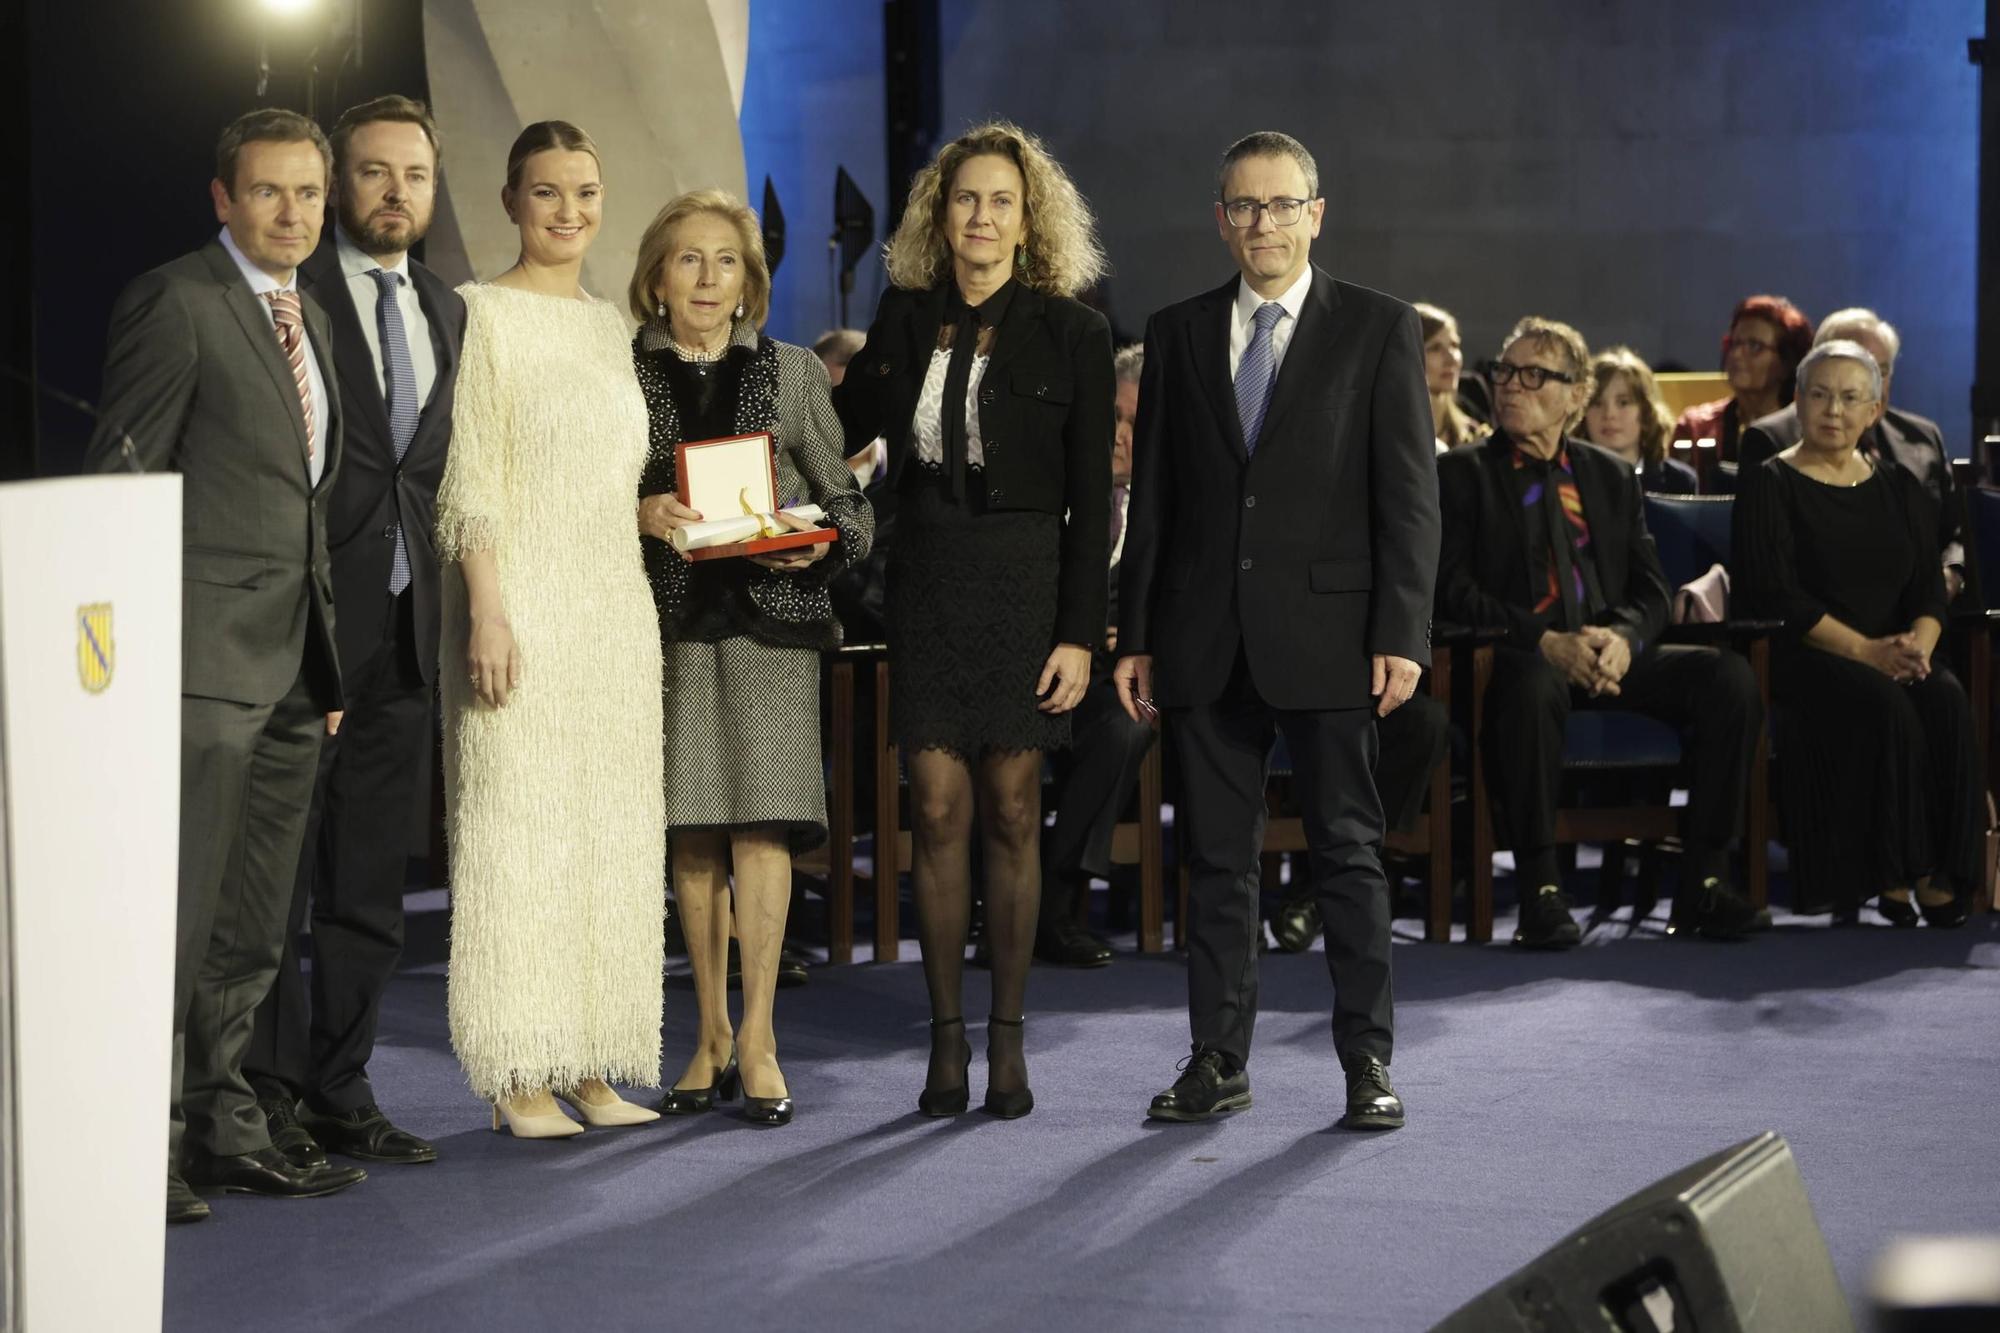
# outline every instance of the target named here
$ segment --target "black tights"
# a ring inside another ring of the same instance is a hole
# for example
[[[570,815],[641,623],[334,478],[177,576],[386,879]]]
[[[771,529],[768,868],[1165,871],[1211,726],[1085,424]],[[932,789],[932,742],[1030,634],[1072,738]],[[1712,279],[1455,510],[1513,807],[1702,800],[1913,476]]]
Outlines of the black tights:
[[[971,905],[971,834],[976,809],[979,818],[986,885],[984,899],[992,975],[991,1017],[1009,1020],[1021,1019],[1040,900],[1040,796],[1043,755],[1038,751],[984,755],[972,764],[946,751],[928,749],[910,755],[907,762],[912,811],[912,874],[923,963],[934,1025],[962,1017],[962,976]],[[1021,1027],[995,1024],[988,1028],[989,1088],[1013,1092],[1028,1086]],[[958,1087],[966,1051],[962,1029],[934,1027],[927,1085],[936,1091]]]

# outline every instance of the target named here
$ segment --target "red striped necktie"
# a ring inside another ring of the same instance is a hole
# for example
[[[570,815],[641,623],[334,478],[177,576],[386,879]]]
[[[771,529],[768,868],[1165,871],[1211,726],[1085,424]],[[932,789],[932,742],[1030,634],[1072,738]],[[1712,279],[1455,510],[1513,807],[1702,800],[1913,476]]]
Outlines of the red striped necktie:
[[[315,456],[313,394],[306,361],[307,352],[300,297],[296,291],[273,290],[263,294],[272,306],[278,340],[290,366],[299,398],[306,431],[309,461]]]

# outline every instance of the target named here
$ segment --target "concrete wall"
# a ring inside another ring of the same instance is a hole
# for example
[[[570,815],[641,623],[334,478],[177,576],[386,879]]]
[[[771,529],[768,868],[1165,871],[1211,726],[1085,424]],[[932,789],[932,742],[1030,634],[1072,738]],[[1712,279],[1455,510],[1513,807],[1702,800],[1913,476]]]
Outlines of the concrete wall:
[[[1811,6],[1719,0],[1519,0],[1503,5],[1421,0],[945,0],[945,132],[988,113],[1014,117],[1048,139],[1096,205],[1116,271],[1110,290],[1117,323],[1136,332],[1152,308],[1220,281],[1229,271],[1210,221],[1213,161],[1233,138],[1255,128],[1283,128],[1305,140],[1320,162],[1330,218],[1314,255],[1342,277],[1456,310],[1472,356],[1488,356],[1511,320],[1530,310],[1572,320],[1596,343],[1629,341],[1646,355],[1711,368],[1730,305],[1753,290],[1785,293],[1815,317],[1842,304],[1872,304],[1902,327],[1907,351],[1895,385],[1899,403],[1940,419],[1958,451],[1965,451],[1972,350],[1977,80],[1964,41],[1983,27],[1979,0],[1821,0]],[[753,190],[773,161],[789,208],[797,175],[823,210],[835,160],[881,165],[880,6],[860,0],[754,0],[745,141]],[[826,307],[823,269],[794,222],[794,281],[816,270],[818,287],[787,292],[786,317],[813,326]]]

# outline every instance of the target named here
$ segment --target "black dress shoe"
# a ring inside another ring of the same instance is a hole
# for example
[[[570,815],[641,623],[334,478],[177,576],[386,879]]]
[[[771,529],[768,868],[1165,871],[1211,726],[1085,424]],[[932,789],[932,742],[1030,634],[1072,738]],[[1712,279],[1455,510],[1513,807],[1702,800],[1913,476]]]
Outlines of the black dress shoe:
[[[1088,936],[1073,923],[1065,921],[1051,932],[1038,935],[1034,950],[1034,958],[1053,965],[1076,968],[1097,968],[1107,966],[1112,960],[1112,949]]]
[[[803,947],[794,945],[788,941],[782,944],[776,974],[776,985],[780,988],[792,988],[805,985],[809,982],[809,968],[815,960]]]
[[[1033,1092],[1027,1085],[1013,1091],[992,1088],[989,1076],[989,1086],[981,1108],[983,1112],[1000,1119],[1010,1120],[1024,1117],[1032,1112],[1034,1105]],[[989,1016],[989,1063],[992,1059],[992,1027],[997,1026],[1004,1028],[1021,1029],[1025,1020],[1009,1020]]]
[[[1908,899],[1896,900],[1881,894],[1877,900],[1877,911],[1892,926],[1900,929],[1916,927],[1919,919],[1919,914],[1915,904]]]
[[[1405,1108],[1391,1085],[1387,1067],[1380,1059],[1372,1056],[1358,1056],[1343,1062],[1346,1075],[1347,1095],[1346,1113],[1339,1123],[1344,1128],[1360,1130],[1390,1130],[1402,1127],[1405,1122]]]
[[[711,1082],[706,1088],[690,1089],[674,1086],[669,1088],[656,1108],[662,1115],[683,1116],[709,1113],[718,1101],[725,1103],[735,1100],[740,1086],[740,1075],[737,1054],[733,1046],[727,1063],[718,1071],[711,1066]]]
[[[258,1104],[265,1117],[272,1144],[287,1160],[301,1170],[328,1165],[328,1158],[322,1146],[300,1122],[295,1102],[289,1098],[261,1098]]]
[[[366,1179],[366,1172],[360,1168],[329,1165],[304,1169],[296,1167],[274,1148],[265,1147],[246,1154],[229,1156],[191,1155],[185,1171],[186,1181],[193,1189],[294,1198],[317,1197],[338,1192]]]
[[[1155,1097],[1149,1108],[1149,1118],[1180,1122],[1204,1121],[1216,1115],[1249,1108],[1252,1104],[1247,1069],[1235,1066],[1218,1050],[1198,1050],[1180,1064],[1182,1072],[1171,1088]]]
[[[166,1204],[166,1221],[170,1224],[188,1223],[208,1219],[211,1215],[211,1207],[196,1195],[180,1175],[169,1171],[167,1179]]]
[[[437,1150],[433,1144],[397,1127],[374,1104],[369,1103],[349,1112],[311,1117],[311,1129],[330,1151],[361,1160],[403,1164],[429,1163],[437,1159]]]
[[[954,1028],[959,1030],[958,1041],[962,1048],[961,1081],[956,1088],[933,1090],[928,1084],[920,1094],[917,1105],[919,1113],[931,1118],[946,1118],[964,1113],[969,1108],[969,1070],[973,1051],[963,1035],[963,1018],[940,1019],[930,1020],[931,1037],[934,1052],[939,1043],[939,1034]]]
[[[1514,945],[1527,949],[1558,950],[1574,947],[1580,941],[1581,931],[1571,912],[1571,904],[1566,895],[1557,886],[1541,886],[1541,888],[1524,890],[1519,922],[1513,940]]]
[[[1938,903],[1918,903],[1918,909],[1925,923],[1931,928],[1946,929],[1963,927],[1969,919],[1969,906],[1962,894]]]
[[[753,1124],[768,1127],[782,1126],[791,1122],[795,1108],[793,1100],[789,1095],[776,1098],[753,1097],[746,1094],[744,1098],[744,1118]]]
[[[1278,949],[1289,954],[1301,953],[1310,949],[1314,940],[1322,933],[1322,919],[1318,906],[1312,899],[1289,899],[1281,904],[1270,919],[1271,932]]]
[[[1758,929],[1759,911],[1724,881],[1711,877],[1698,888],[1681,896],[1688,898],[1685,905],[1677,898],[1669,924],[1669,934],[1692,936],[1713,940],[1737,940]],[[1768,928],[1768,912],[1764,923]]]

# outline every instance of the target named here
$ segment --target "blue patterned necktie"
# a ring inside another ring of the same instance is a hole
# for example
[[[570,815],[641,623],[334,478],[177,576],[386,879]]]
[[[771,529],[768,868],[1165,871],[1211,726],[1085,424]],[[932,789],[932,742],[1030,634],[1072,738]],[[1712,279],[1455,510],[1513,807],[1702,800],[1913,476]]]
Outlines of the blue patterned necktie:
[[[1276,362],[1272,340],[1273,330],[1285,310],[1279,302],[1265,302],[1254,312],[1254,329],[1240,362],[1234,385],[1246,452],[1254,453],[1276,376]]]
[[[410,353],[403,316],[397,299],[401,276],[378,267],[370,272],[379,287],[377,310],[381,349],[388,380],[387,408],[395,460],[400,464],[417,429],[421,406],[417,401],[416,375]],[[392,596],[400,594],[412,580],[404,533],[400,523],[396,525],[389,591]]]

